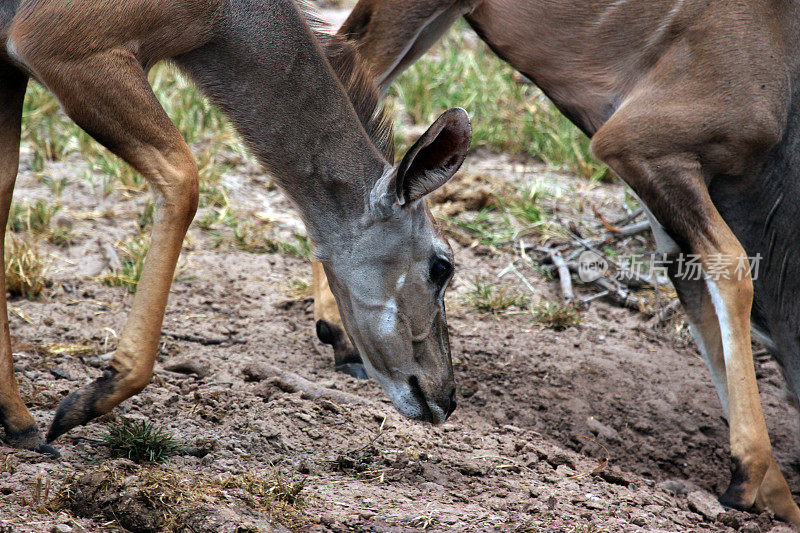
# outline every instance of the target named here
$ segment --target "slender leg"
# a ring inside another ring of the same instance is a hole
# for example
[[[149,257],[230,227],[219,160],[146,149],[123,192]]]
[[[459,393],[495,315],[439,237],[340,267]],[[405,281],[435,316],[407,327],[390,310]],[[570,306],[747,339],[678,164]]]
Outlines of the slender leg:
[[[22,107],[28,78],[13,67],[0,63],[0,226],[2,233],[0,240],[0,261],[4,261],[5,232],[19,161],[19,149],[21,129]],[[17,381],[14,375],[6,297],[6,284],[4,263],[0,263],[0,302],[0,324],[2,328],[0,335],[0,423],[5,431],[6,441],[14,447],[33,449],[55,455],[59,454],[53,448],[45,444],[34,421],[19,394]]]
[[[189,149],[152,92],[142,68],[130,52],[123,50],[112,50],[72,62],[68,66],[36,63],[34,59],[24,58],[59,99],[67,113],[76,123],[139,171],[148,181],[156,200],[156,209],[150,247],[130,313],[108,371],[98,380],[73,392],[61,402],[47,436],[50,442],[65,432],[111,410],[118,404],[142,390],[150,382],[169,291],[184,237],[196,210],[198,195],[197,168]]]
[[[314,306],[314,313],[317,335],[321,342],[331,345],[334,350],[335,366],[336,370],[360,379],[368,379],[359,352],[353,348],[345,332],[336,301],[334,296],[330,290],[322,265],[317,262],[312,262]]]
[[[384,93],[395,79],[429,49],[449,28],[458,18],[470,12],[477,4],[479,0],[439,0],[420,2],[410,2],[406,0],[361,0],[355,7],[348,18],[340,29],[338,33],[358,43],[360,52],[370,65],[377,84]]]
[[[783,480],[776,468],[758,394],[750,343],[750,317],[753,289],[749,273],[736,272],[734,267],[747,258],[743,248],[716,210],[710,199],[698,158],[684,149],[673,151],[669,128],[671,119],[682,127],[676,127],[675,147],[680,146],[684,128],[693,123],[690,116],[665,117],[659,114],[659,107],[634,103],[618,111],[594,137],[593,146],[598,156],[609,164],[639,195],[665,229],[681,243],[681,247],[698,256],[705,272],[716,272],[715,276],[708,275],[703,292],[693,291],[696,303],[688,307],[699,315],[694,321],[705,346],[712,372],[716,375],[721,398],[726,394],[729,415],[731,452],[734,470],[731,482],[721,501],[732,508],[749,509],[754,505],[763,482],[769,478],[770,489],[778,487]],[[800,524],[797,508],[789,496],[789,506],[784,498],[766,502],[781,518]],[[762,490],[762,497],[776,497],[780,490]],[[658,123],[658,136],[646,128]],[[721,385],[724,375],[727,391]],[[716,319],[718,334],[712,325]]]
[[[670,277],[687,312],[693,334],[710,371],[725,414],[729,417],[728,383],[724,357],[724,349],[718,319],[706,285],[702,280],[691,280],[679,275],[674,262],[670,268]],[[773,457],[758,493],[756,500],[756,508],[763,509],[768,507],[791,523],[800,523],[800,510],[794,502],[789,488]]]

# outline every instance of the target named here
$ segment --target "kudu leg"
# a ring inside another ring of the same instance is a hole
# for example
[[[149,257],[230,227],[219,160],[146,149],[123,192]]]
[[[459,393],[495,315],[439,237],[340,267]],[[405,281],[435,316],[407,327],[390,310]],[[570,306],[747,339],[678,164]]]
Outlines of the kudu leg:
[[[634,190],[686,252],[696,255],[705,272],[710,273],[705,282],[719,328],[727,386],[733,471],[731,483],[720,500],[727,506],[749,510],[756,502],[762,483],[768,478],[771,487],[777,486],[776,477],[781,474],[773,467],[774,460],[759,397],[752,357],[750,335],[750,316],[754,287],[748,271],[736,270],[737,265],[748,262],[745,251],[717,211],[710,198],[698,156],[687,151],[685,145],[686,130],[691,132],[692,116],[664,116],[657,113],[661,106],[672,111],[681,108],[668,106],[666,98],[649,105],[633,102],[619,111],[598,131],[593,140],[594,152],[615,170]],[[786,509],[785,500],[764,502],[783,519],[797,523],[797,507],[791,502],[791,509]],[[648,129],[653,123],[658,125],[657,133]],[[763,491],[762,497],[775,495],[771,492]],[[670,125],[675,125],[675,135],[671,136]]]
[[[339,314],[338,307],[334,296],[329,288],[328,281],[321,263],[312,261],[313,282],[314,314],[317,335],[320,341],[333,347],[334,351],[334,360],[336,370],[360,379],[368,379],[361,357],[358,352],[353,348],[345,331],[343,323]]]
[[[108,371],[94,382],[73,392],[61,402],[47,436],[50,442],[70,429],[108,412],[123,401],[141,391],[150,381],[157,351],[166,303],[185,233],[195,214],[198,196],[197,168],[189,148],[156,99],[141,67],[132,54],[122,50],[114,50],[63,65],[36,64],[35,58],[27,61],[59,99],[67,113],[76,123],[139,171],[147,180],[155,197],[156,208],[150,246],[132,307]]]
[[[369,64],[377,84],[384,93],[395,79],[429,49],[449,28],[458,18],[472,11],[479,0],[438,0],[422,2],[410,2],[406,0],[360,0],[340,29],[338,33],[358,43],[360,53]]]
[[[730,417],[727,379],[722,338],[718,318],[705,283],[701,280],[685,279],[677,270],[677,264],[671,263],[669,272],[670,277],[687,314],[694,337],[709,369],[726,417]],[[756,507],[760,509],[770,508],[779,516],[794,524],[800,523],[800,510],[793,501],[791,492],[773,457],[767,472],[757,494]]]
[[[17,70],[4,64],[0,64],[0,226],[2,233],[0,240],[0,271],[0,323],[2,327],[0,334],[0,423],[5,431],[5,439],[11,446],[36,450],[57,455],[57,452],[43,441],[35,422],[20,396],[14,372],[6,297],[6,284],[4,263],[5,233],[18,167],[21,128],[22,108],[28,78]]]

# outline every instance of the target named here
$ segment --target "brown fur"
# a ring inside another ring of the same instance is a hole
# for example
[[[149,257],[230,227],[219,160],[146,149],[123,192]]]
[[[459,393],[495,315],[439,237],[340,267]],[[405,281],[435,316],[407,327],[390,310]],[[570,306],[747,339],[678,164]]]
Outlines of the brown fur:
[[[447,165],[442,161],[463,161],[470,139],[468,119],[462,110],[444,115],[433,128],[438,133],[426,141],[446,148],[441,161],[425,161],[418,174],[395,170],[390,121],[352,44],[337,36],[324,36],[324,52],[294,0],[128,0],[47,0],[0,3],[0,223],[7,220],[18,164],[22,101],[29,76],[37,79],[55,95],[68,115],[83,129],[143,174],[157,200],[151,243],[132,307],[109,368],[100,379],[72,393],[61,402],[47,436],[48,441],[108,411],[146,387],[151,378],[169,290],[185,233],[193,219],[198,203],[198,171],[190,150],[159,103],[147,81],[146,71],[159,60],[172,59],[227,116],[255,155],[296,204],[329,274],[341,274],[337,290],[357,291],[364,279],[344,279],[351,270],[356,240],[366,249],[380,250],[382,218],[372,212],[372,203],[393,197],[378,195],[389,182],[413,188],[417,181]],[[383,339],[408,348],[407,359],[425,361],[432,369],[416,366],[410,369],[424,391],[424,405],[404,405],[413,413],[449,413],[453,377],[446,332],[437,331],[429,345],[413,345],[400,330]],[[5,293],[0,292],[0,423],[10,444],[55,453],[41,438],[35,423],[20,397],[13,371]],[[419,222],[427,230],[433,222],[411,205],[397,211],[391,220],[406,229]],[[426,252],[419,260],[427,262],[432,239],[422,231],[410,236],[395,231],[407,246],[416,246]],[[373,269],[376,284],[384,284],[383,276],[398,276],[381,257],[358,267]],[[408,312],[420,307],[418,321],[430,323],[427,296],[411,294]],[[363,325],[362,335],[369,336],[372,323],[363,309],[350,314]],[[456,167],[438,175],[445,181]],[[0,268],[0,288],[6,282]]]
[[[709,186],[730,198],[764,188],[757,180],[768,161],[776,168],[798,138],[795,115],[799,96],[790,89],[800,81],[800,1],[689,0],[651,1],[587,0],[360,0],[339,33],[356,42],[362,55],[371,63],[374,77],[383,88],[427,50],[455,19],[462,15],[494,52],[535,82],[571,120],[592,138],[593,151],[629,184],[650,210],[662,244],[669,250],[697,254],[706,270],[718,253],[732,259],[733,264],[748,255],[711,198]],[[736,471],[722,501],[734,507],[768,506],[786,520],[800,526],[800,513],[773,459],[757,390],[750,345],[750,320],[754,289],[750,276],[737,277],[731,266],[717,282],[684,283],[676,279],[676,287],[697,331],[730,421],[732,454]],[[754,209],[725,209],[726,219],[748,237],[764,220],[750,222]],[[775,271],[764,284],[782,286]],[[781,249],[795,238],[784,234]],[[784,218],[784,224],[796,224],[796,219]],[[788,178],[783,188],[796,187]],[[336,315],[322,318],[336,322]]]

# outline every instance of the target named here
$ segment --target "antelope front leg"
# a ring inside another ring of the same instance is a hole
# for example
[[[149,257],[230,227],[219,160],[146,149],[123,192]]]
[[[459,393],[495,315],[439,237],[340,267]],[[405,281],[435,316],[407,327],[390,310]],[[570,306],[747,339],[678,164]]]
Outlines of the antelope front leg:
[[[356,349],[352,347],[343,325],[335,298],[330,290],[324,270],[320,262],[312,261],[313,282],[314,314],[317,335],[320,341],[333,347],[334,351],[334,360],[336,370],[360,379],[368,379],[361,357]]]
[[[142,390],[150,381],[159,341],[161,328],[169,291],[184,237],[196,210],[198,195],[197,169],[190,150],[158,102],[140,65],[128,50],[117,49],[80,59],[82,50],[75,51],[69,64],[64,65],[48,59],[40,60],[35,47],[27,48],[24,34],[14,38],[22,57],[59,99],[67,113],[76,123],[139,171],[148,181],[157,203],[150,247],[130,313],[108,371],[93,383],[73,392],[61,402],[46,437],[50,442],[70,429],[108,412],[118,404]]]
[[[730,440],[733,470],[730,485],[721,498],[722,504],[741,509],[751,509],[759,498],[774,498],[764,502],[783,519],[799,525],[800,512],[790,497],[780,487],[784,482],[775,464],[759,398],[750,344],[750,316],[753,294],[752,281],[748,269],[736,269],[737,265],[748,264],[745,251],[714,207],[705,184],[705,176],[699,157],[686,149],[685,134],[694,120],[712,119],[693,115],[694,109],[684,116],[668,105],[669,99],[654,95],[655,102],[632,102],[620,110],[598,131],[593,140],[594,152],[612,167],[637,193],[661,224],[685,252],[695,254],[704,270],[710,306],[706,303],[701,323],[708,325],[711,309],[715,313],[724,364],[711,359],[712,372],[716,368],[720,397],[727,393],[730,425]],[[658,111],[663,108],[676,113],[666,117]],[[659,124],[658,134],[648,129],[651,124]],[[705,338],[714,339],[713,330],[707,330]],[[675,137],[670,136],[669,125],[674,125]],[[721,367],[725,370],[722,382]]]
[[[5,439],[11,446],[37,450],[55,455],[59,453],[44,443],[34,420],[20,396],[14,372],[6,298],[6,284],[4,263],[5,231],[18,168],[22,110],[22,105],[27,84],[27,77],[15,69],[0,63],[0,227],[4,233],[0,237],[0,296],[0,382],[0,425],[5,429]]]

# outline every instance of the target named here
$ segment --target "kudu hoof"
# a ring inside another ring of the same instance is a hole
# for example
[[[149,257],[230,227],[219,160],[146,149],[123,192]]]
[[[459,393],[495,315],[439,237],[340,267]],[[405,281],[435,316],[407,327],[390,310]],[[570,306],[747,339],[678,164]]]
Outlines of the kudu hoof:
[[[318,320],[316,324],[317,336],[322,343],[332,346],[334,350],[335,370],[359,379],[369,379],[361,357],[357,350],[351,347],[343,330],[339,327],[324,320]]]
[[[733,509],[748,512],[754,510],[755,504],[755,495],[750,498],[747,497],[748,473],[739,460],[732,458],[731,469],[731,480],[726,490],[718,499],[721,505],[727,509]]]
[[[59,405],[52,423],[47,434],[47,442],[52,442],[60,436],[75,427],[86,424],[93,419],[106,413],[98,406],[114,392],[117,374],[114,370],[106,372],[99,378],[88,385],[71,392]]]
[[[6,428],[6,443],[14,448],[31,450],[39,453],[52,456],[56,458],[60,458],[60,453],[52,446],[45,442],[36,426],[33,426],[25,430],[17,432],[10,431]]]

